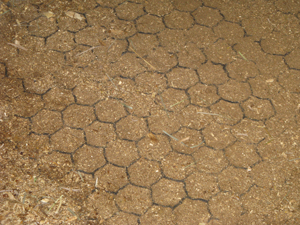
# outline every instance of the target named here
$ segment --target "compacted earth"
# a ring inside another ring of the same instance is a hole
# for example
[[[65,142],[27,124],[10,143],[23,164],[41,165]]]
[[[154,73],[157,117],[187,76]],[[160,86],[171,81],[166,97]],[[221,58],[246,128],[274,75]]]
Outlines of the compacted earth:
[[[300,1],[286,0],[73,0],[66,1],[43,0],[1,0],[0,8],[0,224],[46,224],[211,225],[300,224],[300,5]]]

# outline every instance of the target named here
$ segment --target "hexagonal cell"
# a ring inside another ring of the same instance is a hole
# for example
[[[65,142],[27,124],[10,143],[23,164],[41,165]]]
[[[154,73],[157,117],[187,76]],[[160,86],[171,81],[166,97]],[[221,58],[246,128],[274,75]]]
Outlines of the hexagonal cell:
[[[175,8],[176,9],[180,11],[186,11],[191,12],[196,10],[201,4],[201,2],[197,0],[187,0],[183,2],[184,1],[178,0],[173,0],[172,2]]]
[[[124,187],[128,182],[127,176],[125,168],[117,167],[110,164],[108,164],[99,170],[95,172],[95,178],[98,178],[98,187],[103,188],[107,191],[112,192],[116,192],[120,189]]]
[[[284,55],[290,52],[294,49],[294,38],[289,35],[289,34],[281,32],[272,32],[270,33],[269,33],[261,40],[260,44],[262,48],[263,51],[270,54],[280,55]]]
[[[250,190],[249,192],[242,196],[242,202],[244,210],[247,210],[247,212],[252,212],[251,214],[255,215],[255,218],[251,219],[254,221],[257,221],[257,218],[261,218],[261,221],[265,220],[267,214],[268,215],[269,215],[276,210],[278,204],[281,204],[275,200],[279,198],[276,195],[276,194],[281,192],[277,190],[276,193],[272,193],[273,191],[268,188],[262,187],[253,186]],[[273,220],[274,223],[277,220]]]
[[[121,209],[125,212],[132,213],[140,215],[146,212],[147,209],[152,206],[151,193],[149,189],[137,187],[132,185],[128,185],[123,189],[119,191],[115,199],[116,202]]]
[[[161,173],[159,163],[154,161],[147,160],[143,158],[136,162],[128,168],[128,172],[130,179],[131,183],[132,183],[138,186],[150,187],[153,183],[157,182],[161,176]]]
[[[189,42],[183,47],[179,51],[177,54],[178,56],[179,65],[183,67],[185,67],[193,69],[197,69],[206,61],[206,57],[203,53],[201,49],[197,47],[198,46],[194,43]]]
[[[44,154],[46,154],[50,152],[51,150],[49,141],[49,137],[44,135],[38,135],[31,133],[28,137],[18,144],[19,149],[22,149],[23,155],[24,157],[28,157],[32,158],[37,159]]]
[[[184,184],[183,183],[170,180],[163,178],[157,183],[152,186],[152,196],[155,203],[160,205],[173,207],[179,203],[186,195],[184,188]]]
[[[263,122],[259,122],[248,119],[243,119],[240,123],[231,128],[231,133],[238,139],[236,140],[243,141],[249,143],[257,143],[264,139],[267,135],[267,132],[265,126]]]
[[[102,219],[107,219],[109,218],[117,212],[119,211],[116,205],[114,198],[115,198],[115,194],[113,194],[109,193],[104,190],[98,190],[94,192],[87,198],[87,205],[90,206],[91,206],[90,212],[96,211],[98,216]]]
[[[150,14],[154,15],[161,16],[165,15],[169,13],[173,10],[173,6],[171,1],[169,0],[167,1],[150,1],[145,4],[145,10]]]
[[[173,29],[186,29],[191,28],[194,23],[193,17],[192,17],[190,13],[186,12],[181,12],[174,10],[176,11],[173,11],[169,14],[165,16],[164,17],[164,21],[167,27]]]
[[[154,73],[150,72],[146,72],[139,74],[135,79],[135,81],[140,91],[144,93],[150,93],[157,92],[158,88],[159,89],[161,90],[166,88],[167,84],[167,80],[164,76],[163,74]]]
[[[251,61],[249,61],[241,59],[238,59],[234,61],[233,62],[226,65],[226,69],[228,72],[230,77],[236,80],[241,82],[245,82],[248,78],[253,78],[259,75],[259,72],[255,64]]]
[[[95,25],[97,26],[89,27],[79,31],[75,34],[75,37],[76,43],[86,45],[92,46],[96,46],[99,44],[99,40],[104,40],[106,37],[105,30],[103,27],[99,26]]]
[[[116,127],[116,131],[119,136],[121,139],[134,140],[138,140],[147,134],[147,125],[144,119],[133,116],[130,115],[125,118],[123,118],[119,121],[117,122]]]
[[[140,217],[140,220],[141,224],[154,225],[162,225],[166,224],[171,225],[175,225],[175,219],[171,208],[167,207],[157,206],[158,205],[153,205],[145,214]]]
[[[172,52],[182,52],[185,47],[186,47],[185,43],[187,42],[187,38],[185,35],[185,31],[181,30],[165,29],[164,30],[158,33],[157,35],[158,35],[161,46],[165,48],[167,51]]]
[[[154,133],[159,134],[163,133],[164,130],[170,134],[171,134],[175,132],[179,129],[181,125],[178,116],[171,112],[167,113],[163,110],[152,110],[151,113],[151,117],[148,118],[148,122],[150,130]]]
[[[244,30],[241,25],[223,20],[215,27],[213,29],[216,35],[217,34],[220,38],[224,38],[228,44],[232,46],[233,45],[241,40],[244,36],[245,35]]]
[[[102,101],[100,102],[95,105],[96,113],[96,114],[100,121],[111,122],[115,122],[119,120],[119,119],[123,117],[127,114],[123,106],[118,100],[114,99],[108,99],[104,101]]]
[[[205,50],[206,56],[207,54],[208,59],[215,63],[226,64],[231,62],[234,61],[234,56],[236,56],[236,52],[233,51],[231,47],[231,46],[228,45],[225,40],[219,39],[218,41],[209,46],[207,50]]]
[[[46,46],[50,49],[58,51],[64,52],[72,50],[75,46],[74,39],[74,34],[66,31],[60,31],[60,30],[48,38],[47,37],[47,41]]]
[[[249,172],[248,172],[244,169],[239,169],[231,166],[220,172],[222,173],[218,175],[218,180],[220,188],[224,191],[226,191],[234,193],[240,196],[242,194],[247,192],[252,184],[253,184],[252,178],[250,176]]]
[[[63,125],[61,114],[61,113],[53,111],[46,110],[42,110],[36,115],[32,118],[32,131],[42,134],[51,134],[55,132],[60,129]]]
[[[201,147],[199,150],[192,154],[196,162],[196,166],[197,168],[200,172],[211,173],[218,173],[228,166],[228,162],[224,155],[223,151],[218,150],[214,150],[206,147]]]
[[[295,48],[297,49],[294,49],[291,53],[286,56],[285,55],[285,60],[289,67],[295,69],[300,69],[299,63],[300,55],[300,48]]]
[[[157,33],[165,28],[164,24],[163,23],[162,18],[157,17],[152,15],[145,15],[141,17],[136,21],[136,25],[139,32],[150,34],[154,34]]]
[[[56,32],[58,28],[55,20],[51,20],[46,17],[44,17],[42,16],[37,19],[32,21],[28,27],[28,30],[32,35],[37,36],[43,37],[47,37]]]
[[[171,153],[165,157],[162,161],[161,163],[163,171],[166,177],[177,180],[181,180],[185,179],[188,175],[195,171],[195,166],[193,158],[190,156],[185,155],[173,152],[169,152]]]
[[[296,70],[290,70],[284,73],[281,73],[278,78],[278,82],[288,91],[290,92],[294,92],[299,93],[300,91],[300,71]]]
[[[168,88],[168,89],[163,92],[163,93],[156,96],[156,101],[160,104],[161,108],[167,107],[166,108],[169,110],[175,111],[179,111],[181,110],[189,104],[189,100],[188,97],[183,90],[179,90],[172,88]]]
[[[88,24],[91,26],[101,25],[105,27],[109,26],[113,17],[114,19],[115,17],[114,9],[110,8],[102,7],[97,7],[85,13],[87,20]],[[99,20],[99,15],[101,15],[101,20]]]
[[[132,225],[138,225],[138,219],[139,217],[135,215],[127,213],[122,212],[118,212],[112,217],[105,221],[105,225],[125,224]]]
[[[0,134],[2,136],[0,136],[3,141],[8,139],[15,143],[16,142],[17,143],[22,141],[27,138],[30,132],[30,123],[29,119],[22,118],[15,116],[4,122],[1,121],[0,126],[2,132]]]
[[[237,167],[240,167],[247,168],[251,166],[261,160],[261,159],[257,153],[256,154],[256,149],[254,145],[251,145],[244,142],[237,142],[225,149],[225,154],[228,159],[231,163],[233,165]]]
[[[179,131],[172,135],[178,140],[171,139],[171,144],[174,150],[181,153],[187,154],[191,154],[197,150],[199,149],[203,142],[203,140],[202,135],[200,131],[193,130],[186,128],[181,128]]]
[[[137,32],[136,25],[134,21],[128,21],[117,19],[114,16],[113,20],[113,24],[111,21],[108,26],[109,28],[108,35],[111,37],[115,39],[124,39],[132,36],[136,34]]]
[[[205,108],[201,108],[197,106],[192,105],[188,105],[187,107],[182,110],[181,109],[180,115],[181,113],[181,118],[180,116],[182,126],[184,126],[192,129],[199,130],[205,127],[213,121],[213,117],[210,115],[209,114],[210,112],[211,111]]]
[[[128,42],[125,40],[117,40],[113,38],[106,38],[105,43],[104,41],[105,47],[99,46],[99,48],[95,48],[93,51],[94,55],[95,55],[97,56],[96,71],[99,67],[99,63],[114,63],[118,61],[122,56],[127,49],[128,47]]]
[[[212,197],[212,198],[209,202],[209,208],[212,214],[215,217],[219,219],[224,223],[227,224],[231,224],[232,222],[237,223],[239,219],[239,217],[242,213],[243,209],[242,208],[241,203],[238,198],[234,197],[236,196],[234,195],[229,192],[224,192],[226,193],[220,193],[217,195]]]
[[[49,91],[43,96],[43,99],[45,103],[45,108],[52,110],[61,111],[71,104],[74,103],[74,98],[71,90],[61,89],[63,88],[55,88],[57,87],[53,88]]]
[[[222,85],[218,86],[218,92],[223,99],[233,102],[241,102],[245,100],[250,97],[251,93],[251,89],[249,84],[247,83],[243,83],[233,80],[229,80],[228,82]]]
[[[84,75],[84,73],[83,68],[72,67],[66,66],[62,66],[59,70],[54,73],[54,81],[56,86],[62,88],[71,89],[75,88],[77,84],[81,82],[80,79],[81,79],[80,77]]]
[[[143,5],[141,4],[137,4],[129,2],[126,2],[118,6],[115,10],[117,15],[120,19],[129,20],[133,20],[142,15],[146,12],[143,11]]]
[[[223,17],[219,12],[219,10],[210,8],[208,7],[199,7],[197,10],[192,13],[195,19],[198,24],[210,27],[216,26],[223,18]]]
[[[91,145],[97,146],[101,146],[105,147],[108,142],[113,142],[116,138],[116,134],[114,128],[112,124],[102,123],[98,121],[95,121],[90,125],[84,129],[84,130],[86,134],[87,143]]]
[[[206,173],[200,172],[196,172],[191,175],[185,180],[186,188],[188,194],[191,198],[196,199],[201,199],[208,200],[214,195],[219,192],[218,184],[217,182],[217,178],[214,176]]]
[[[90,173],[94,172],[96,169],[105,165],[106,161],[104,157],[103,150],[102,148],[98,148],[90,146],[85,145],[80,148],[74,153],[73,157],[77,170],[81,170],[85,172]]]
[[[42,94],[46,93],[48,90],[54,86],[53,83],[53,79],[51,74],[45,74],[37,72],[33,72],[35,73],[32,73],[32,76],[24,78],[24,82],[25,90],[31,93]]]
[[[40,96],[34,94],[24,93],[23,94],[18,97],[19,98],[14,99],[13,104],[14,111],[16,115],[23,117],[30,117],[37,113],[39,111],[43,109],[44,105],[44,104],[42,101]]]
[[[251,175],[255,184],[260,187],[264,188],[265,189],[270,189],[276,187],[274,186],[279,186],[286,182],[286,173],[285,170],[287,169],[282,167],[284,166],[277,165],[283,162],[277,162],[263,161],[254,166],[251,171]]]
[[[168,81],[171,86],[175,88],[186,89],[191,86],[192,86],[199,81],[198,77],[195,71],[190,69],[179,68],[175,68],[168,73],[167,72]]]
[[[110,70],[110,74],[109,75],[113,77],[121,75],[124,77],[133,78],[138,74],[145,72],[147,70],[143,67],[142,63],[142,60],[135,55],[137,54],[128,52],[124,54],[123,54],[116,63],[112,64],[112,66]],[[116,84],[117,84],[115,81],[113,82]]]
[[[141,156],[150,160],[155,160],[159,161],[165,157],[172,149],[169,143],[168,138],[164,135],[157,135],[155,136],[157,140],[152,140],[148,137],[150,136],[144,138],[138,142],[138,149]]]
[[[108,161],[119,166],[128,166],[132,163],[139,158],[138,152],[135,146],[135,144],[136,143],[123,140],[117,140],[114,142],[110,142],[107,146],[106,150],[105,151]]]
[[[229,78],[221,65],[216,65],[212,64],[210,61],[200,66],[197,71],[200,77],[201,82],[205,83],[206,84],[215,84],[217,85],[225,83]]]
[[[188,92],[190,95],[191,99],[191,103],[196,105],[203,106],[209,106],[219,100],[219,95],[218,97],[216,87],[212,86],[204,85],[199,83],[189,89]]]
[[[90,124],[96,119],[93,108],[88,106],[85,106],[75,104],[68,106],[63,112],[63,118],[66,125],[71,127],[80,128],[84,128]]]
[[[110,0],[97,0],[95,1],[103,7],[107,7],[114,8],[118,6],[120,4],[124,2],[123,0],[112,0],[114,1]]]
[[[142,117],[144,118],[150,116],[150,112],[152,108],[156,107],[155,100],[152,96],[143,94],[144,93],[134,93],[136,94],[129,96],[131,97],[126,98],[126,104],[132,107],[132,109],[128,108],[129,113],[136,116],[140,118]]]
[[[104,94],[104,89],[99,83],[95,82],[84,82],[86,83],[79,84],[73,91],[73,92],[76,97],[76,103],[81,104],[88,105],[92,105],[98,101],[100,100],[104,100],[106,96],[105,92]]]
[[[72,168],[72,164],[71,157],[69,154],[64,154],[56,152],[52,152],[52,153],[45,155],[39,159],[39,168],[42,175],[54,180],[58,180],[63,178]]]
[[[83,131],[75,129],[70,128],[68,127],[64,127],[64,128],[60,130],[51,136],[51,143],[54,149],[57,150],[64,152],[68,152],[70,153],[74,151],[79,147],[85,142],[84,138],[84,134]]]
[[[251,87],[253,97],[254,96],[258,96],[259,98],[263,98],[267,99],[267,98],[271,99],[275,96],[280,92],[282,93],[282,89],[283,87],[276,81],[273,78],[266,80],[264,76],[258,76],[254,78],[249,80],[248,84],[249,83]],[[275,103],[277,102],[272,102]]]
[[[223,149],[234,142],[236,140],[234,136],[232,135],[230,131],[230,127],[224,125],[216,124],[211,124],[204,128],[205,129],[201,132],[203,133],[205,142],[207,146],[210,146],[217,149]]]
[[[0,95],[2,99],[5,99],[5,95],[6,96],[10,98],[15,98],[20,95],[23,94],[24,90],[22,82],[22,80],[13,78],[9,78],[5,77],[5,73],[6,67],[2,64],[0,64],[0,68],[1,84],[2,93]]]
[[[189,41],[194,43],[196,44],[198,48],[206,48],[212,44],[217,40],[217,36],[213,33],[212,29],[207,27],[198,25],[194,25],[191,29],[188,30],[186,36],[190,37],[189,38]]]
[[[132,48],[142,56],[145,55],[149,54],[152,50],[158,47],[159,45],[160,44],[157,36],[153,34],[149,34],[139,33],[129,38],[129,48]],[[147,48],[144,47],[147,46]]]
[[[82,15],[77,13],[75,15],[75,13],[70,11],[66,11],[65,13],[66,14],[59,17],[58,24],[60,30],[65,31],[77,32],[87,26],[86,21],[84,20]],[[76,17],[78,18],[75,18]]]
[[[178,61],[176,57],[174,57],[174,55],[166,50],[166,49],[162,47],[159,47],[149,53],[145,59],[146,59],[148,63],[147,63],[143,61],[142,64],[149,70],[154,70],[164,73],[168,71],[172,68],[176,66],[178,63]],[[151,65],[151,66],[149,65],[150,63]]]
[[[234,125],[238,123],[242,120],[244,115],[239,105],[240,104],[226,102],[222,100],[220,101],[212,106],[211,105],[211,110],[214,114],[218,114],[215,117],[217,123],[230,125]]]
[[[200,200],[192,200],[188,198],[184,199],[181,205],[177,206],[174,210],[174,214],[176,218],[176,224],[181,225],[191,224],[195,224],[207,223],[211,216],[207,208],[207,203],[204,202]]]
[[[266,57],[264,52],[263,52],[259,43],[255,42],[255,39],[254,41],[253,37],[245,37],[235,45],[233,49],[237,52],[239,52],[245,56],[248,61],[247,62],[249,63],[246,64],[251,64],[256,70],[256,68],[258,64],[256,64],[260,61],[265,57]],[[237,62],[239,63],[238,61],[247,61],[243,59],[241,59],[240,56]],[[239,72],[243,70],[243,67],[242,67],[238,69],[238,73]],[[243,71],[243,74],[247,74],[247,67],[244,73]],[[259,73],[262,71],[258,71],[255,73]],[[250,75],[251,77],[251,74],[248,74],[248,76]],[[235,61],[232,62],[235,63]],[[253,61],[255,62],[250,62]]]
[[[273,106],[270,101],[271,100],[260,99],[255,97],[251,97],[251,98],[241,104],[242,108],[243,107],[246,117],[256,120],[265,120],[275,115],[275,112]]]

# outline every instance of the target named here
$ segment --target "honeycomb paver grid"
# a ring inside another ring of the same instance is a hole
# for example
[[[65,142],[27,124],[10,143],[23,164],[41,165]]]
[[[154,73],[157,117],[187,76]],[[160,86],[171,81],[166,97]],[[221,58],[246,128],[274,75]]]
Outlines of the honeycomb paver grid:
[[[10,99],[15,118],[7,127],[20,131],[12,136],[13,140],[23,141],[24,151],[30,152],[30,157],[39,159],[39,170],[44,177],[61,180],[74,169],[92,175],[95,187],[84,201],[89,212],[97,212],[88,218],[110,224],[211,224],[215,221],[221,224],[236,224],[242,221],[255,221],[270,222],[277,213],[284,214],[283,219],[300,210],[282,205],[287,179],[292,179],[291,172],[300,169],[294,159],[300,155],[292,149],[288,152],[281,144],[290,142],[290,146],[299,145],[299,87],[299,21],[300,5],[294,2],[272,1],[268,4],[257,1],[261,8],[257,4],[229,2],[223,5],[218,1],[198,0],[180,1],[151,1],[97,0],[90,4],[89,10],[78,9],[83,21],[66,16],[53,19],[33,13],[26,27],[22,27],[22,46],[32,50],[29,38],[40,38],[44,44],[42,52],[30,51],[25,57],[21,49],[14,53],[5,53],[0,57],[1,74],[1,85],[7,94],[3,96],[4,100]],[[50,151],[37,150],[35,136],[43,137]],[[39,57],[43,61],[41,73],[34,73]],[[17,95],[10,94],[11,87],[19,90]],[[22,63],[22,57],[26,58],[30,64]],[[289,165],[290,171],[282,169]],[[289,120],[292,127],[285,125]],[[282,200],[276,200],[276,193]]]

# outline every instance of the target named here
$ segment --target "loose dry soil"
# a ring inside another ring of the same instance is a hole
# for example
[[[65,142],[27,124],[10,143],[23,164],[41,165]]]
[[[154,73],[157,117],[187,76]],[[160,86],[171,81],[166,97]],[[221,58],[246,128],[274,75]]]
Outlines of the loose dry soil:
[[[0,5],[0,217],[1,224],[84,224],[199,225],[300,224],[300,43],[300,1],[284,0],[127,0],[64,0],[1,0]]]

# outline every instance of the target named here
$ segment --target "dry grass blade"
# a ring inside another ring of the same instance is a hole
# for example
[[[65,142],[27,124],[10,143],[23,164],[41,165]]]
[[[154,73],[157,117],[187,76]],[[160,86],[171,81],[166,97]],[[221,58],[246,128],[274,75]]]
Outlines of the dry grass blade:
[[[158,89],[158,94],[162,103],[163,106],[167,114],[167,115],[169,119],[169,115],[167,109],[165,105],[162,97]]]
[[[199,114],[210,115],[221,116],[221,115],[213,113],[201,112],[196,112]]]
[[[75,56],[79,56],[87,52],[96,48],[100,47],[102,46],[96,46],[92,47],[86,50],[75,55]]]
[[[248,61],[246,57],[240,52],[238,52],[243,59],[247,61]]]
[[[20,45],[19,44],[7,43],[8,44],[20,49],[27,51],[29,49],[27,49]]]
[[[153,69],[156,70],[156,68],[147,61],[141,56],[131,47],[129,48],[137,55],[146,63]],[[132,42],[131,43],[133,46]]]
[[[186,100],[188,99],[184,99],[170,106],[170,108],[171,108],[185,101]]]
[[[179,143],[186,141],[190,139],[190,137],[185,137],[187,138],[184,138],[178,141],[181,142]]]
[[[177,141],[179,141],[177,138],[169,134],[165,131],[163,129],[163,133],[164,133],[170,137]]]

